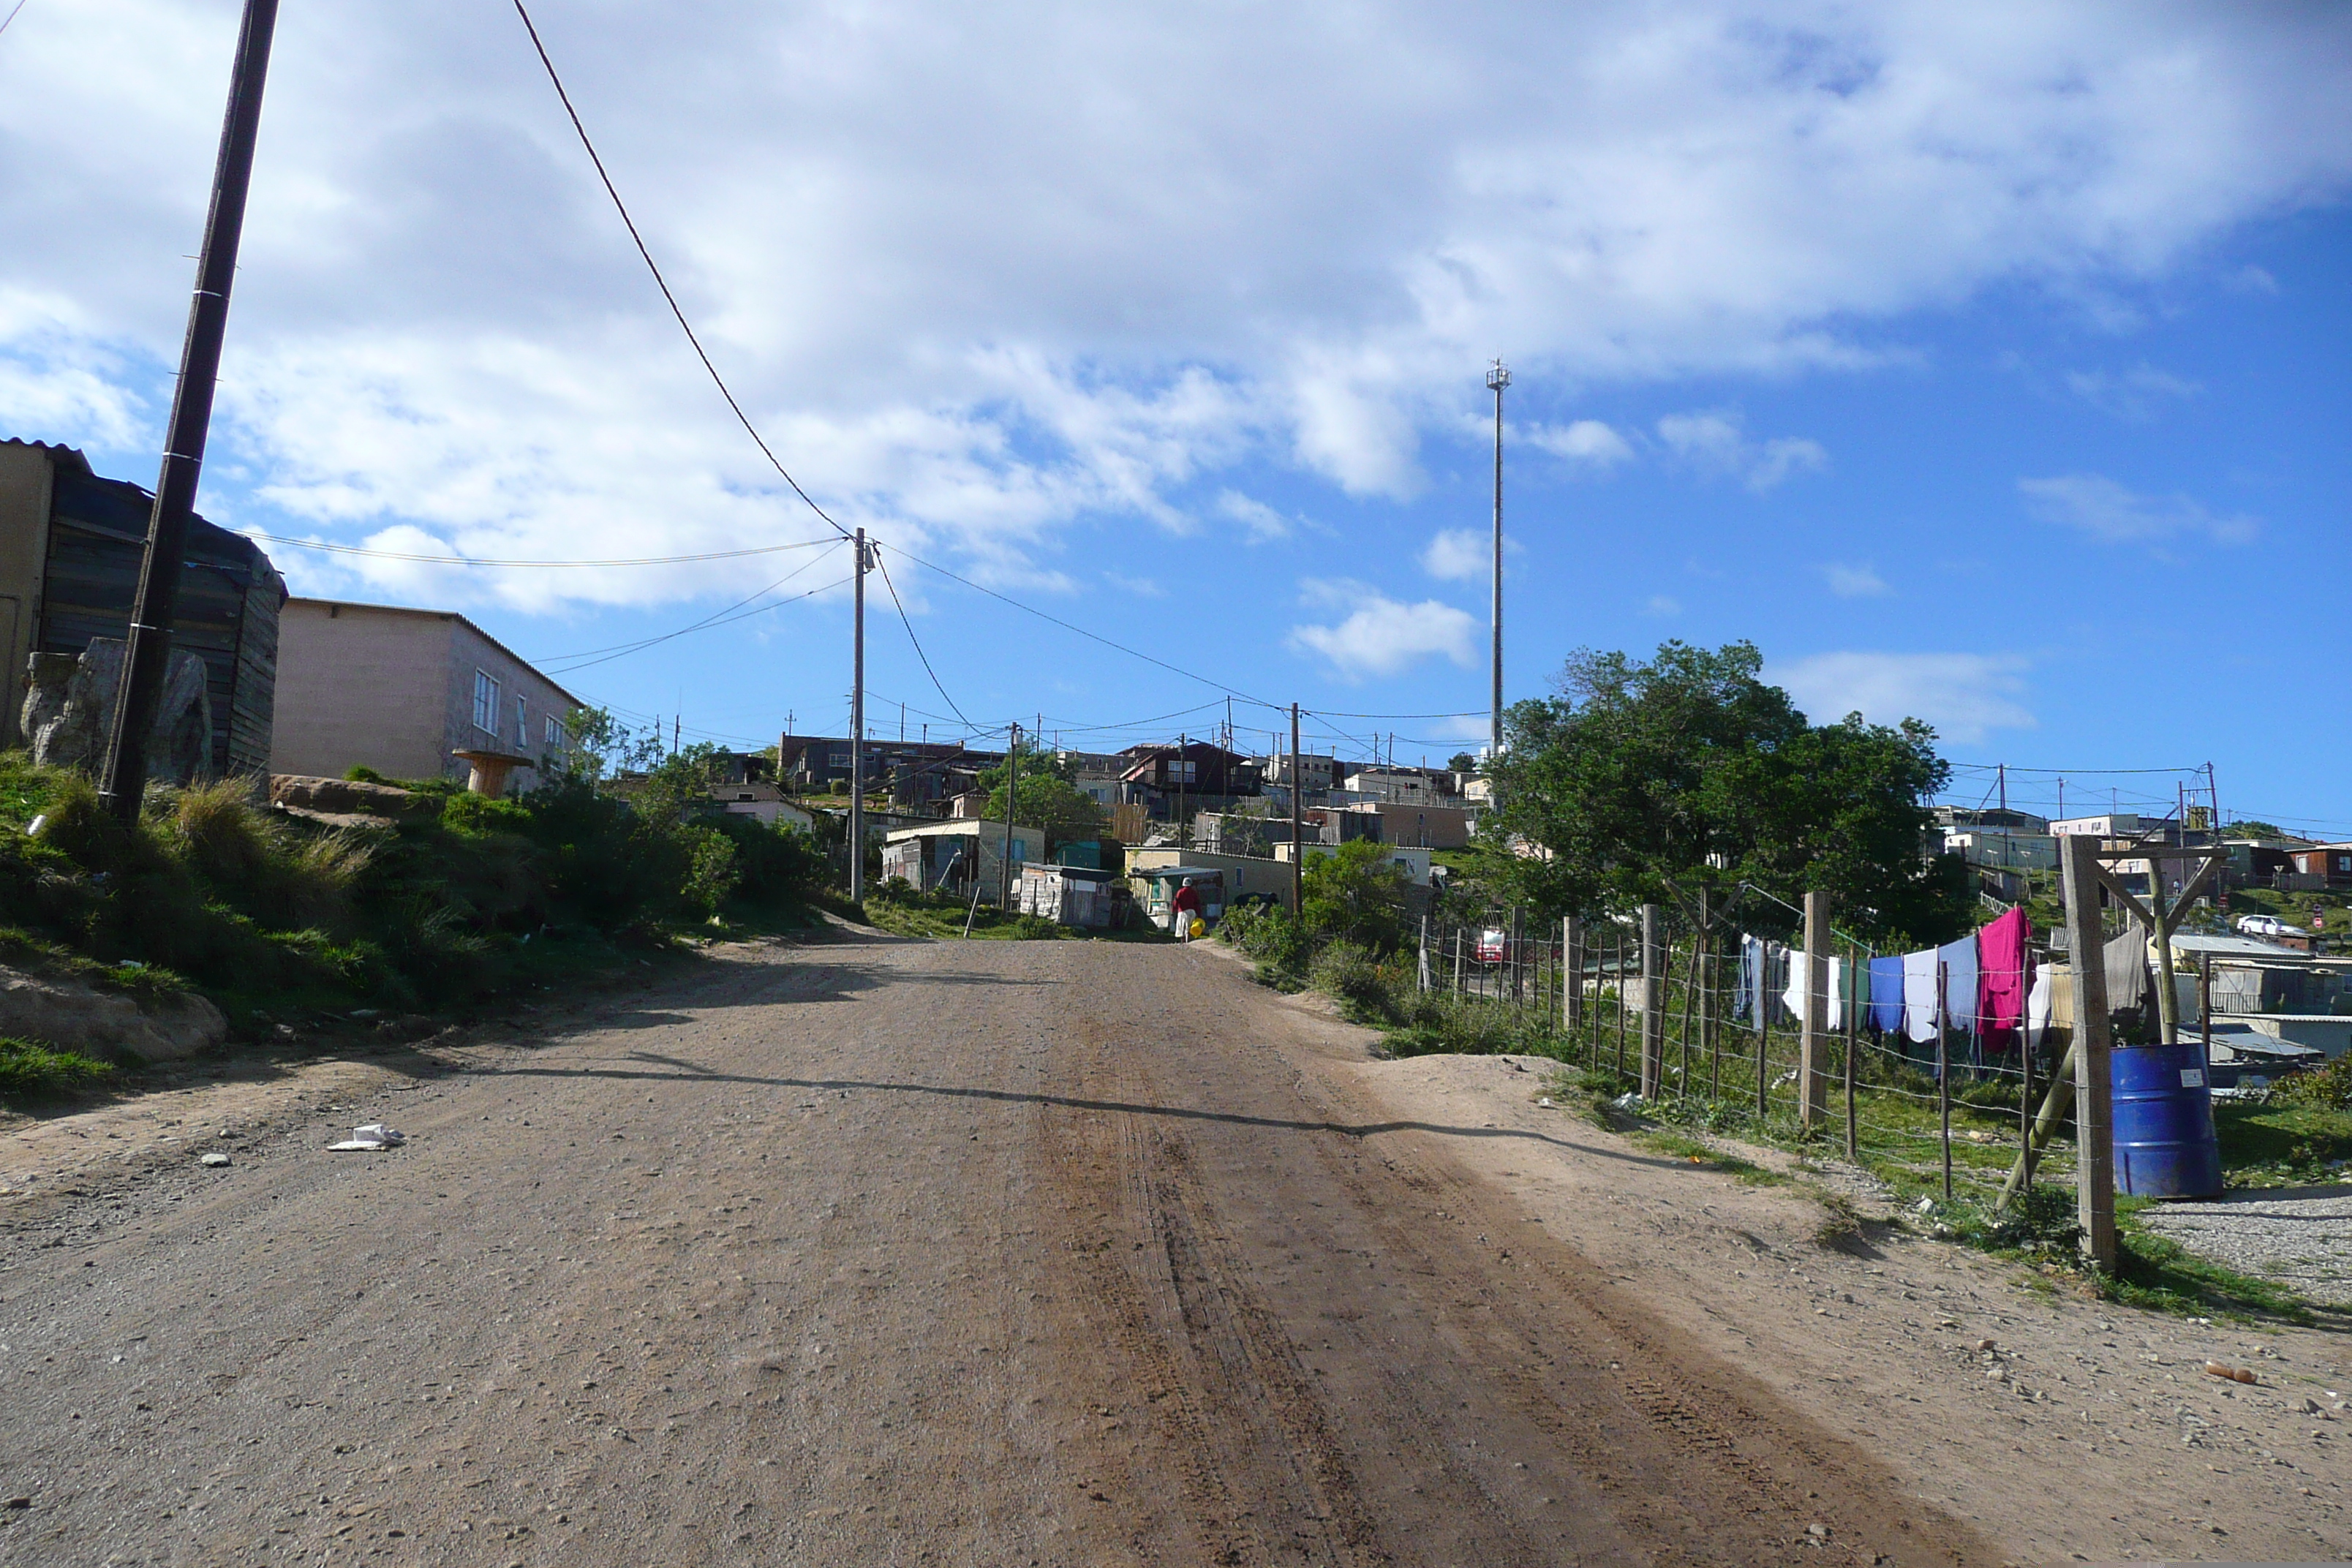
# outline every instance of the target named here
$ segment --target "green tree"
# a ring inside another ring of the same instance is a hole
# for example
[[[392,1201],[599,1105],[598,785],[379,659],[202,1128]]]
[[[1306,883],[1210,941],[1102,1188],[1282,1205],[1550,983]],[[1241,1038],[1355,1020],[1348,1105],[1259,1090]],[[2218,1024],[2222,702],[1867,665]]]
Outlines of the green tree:
[[[1076,765],[1023,742],[1018,747],[1018,799],[1013,817],[1016,825],[1041,828],[1051,842],[1096,837],[1103,830],[1103,814],[1095,801],[1074,784]],[[988,819],[1002,822],[1006,810],[1006,763],[981,771],[978,782],[991,792],[986,812]]]
[[[2222,830],[2222,836],[2226,838],[2254,837],[2287,837],[2280,827],[2275,825],[2256,819],[2231,821]]]
[[[1948,778],[1927,726],[1913,719],[1890,729],[1852,714],[1834,725],[1811,725],[1783,690],[1760,680],[1761,654],[1745,641],[1712,650],[1668,641],[1647,664],[1618,653],[1578,652],[1556,679],[1557,697],[1517,703],[1507,712],[1506,754],[1490,767],[1502,802],[1482,827],[1489,847],[1508,846],[1520,852],[1491,857],[1501,890],[1549,911],[1594,915],[1654,900],[1673,903],[1693,916],[1703,894],[1717,910],[1744,882],[1792,904],[1809,889],[1831,892],[1843,927],[1937,941],[1962,927],[1969,910],[1965,868],[1955,857],[1922,854],[1931,821],[1925,803]]]
[[[1477,768],[1476,759],[1468,752],[1459,752],[1450,758],[1447,766],[1450,771],[1457,773],[1475,773]]]
[[[1311,854],[1301,869],[1302,923],[1310,940],[1318,944],[1340,940],[1354,942],[1377,953],[1393,950],[1402,939],[1409,875],[1388,857],[1385,847],[1372,840],[1355,840],[1326,852]]]

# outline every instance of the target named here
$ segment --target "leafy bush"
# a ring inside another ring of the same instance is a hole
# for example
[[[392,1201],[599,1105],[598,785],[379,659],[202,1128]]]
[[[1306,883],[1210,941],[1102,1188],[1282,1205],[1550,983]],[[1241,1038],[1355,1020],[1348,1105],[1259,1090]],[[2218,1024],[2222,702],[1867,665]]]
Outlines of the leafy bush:
[[[1223,940],[1258,961],[1269,977],[1280,977],[1294,984],[1303,983],[1312,953],[1312,945],[1299,922],[1279,905],[1252,905],[1233,909],[1221,921],[1217,934]]]
[[[1344,939],[1329,942],[1317,953],[1308,967],[1307,980],[1315,988],[1361,1009],[1386,1003],[1390,988],[1377,959],[1370,949]]]
[[[1995,1248],[2021,1251],[2037,1258],[2073,1261],[2084,1233],[2078,1220],[2075,1194],[2069,1188],[2037,1182],[2021,1191],[2002,1213],[1967,1221],[1964,1227],[1976,1232],[1969,1239]]]
[[[2273,1085],[2273,1096],[2276,1100],[2332,1110],[2352,1110],[2352,1055],[2339,1057],[2318,1069],[2290,1075]]]
[[[11,1100],[34,1099],[100,1086],[115,1076],[113,1067],[74,1052],[61,1051],[22,1040],[0,1037],[0,1100]]]
[[[40,968],[91,974],[121,990],[119,961],[131,960],[224,994],[302,994],[395,1005],[463,999],[500,983],[534,933],[566,927],[656,936],[673,921],[709,921],[734,903],[771,906],[803,896],[822,880],[824,859],[807,835],[709,811],[705,784],[683,758],[656,770],[634,799],[565,775],[519,799],[487,799],[428,780],[446,803],[438,816],[337,828],[266,808],[247,780],[149,793],[141,823],[128,830],[102,810],[88,779],[0,753],[0,812],[49,817],[41,838],[0,828],[0,906],[14,923],[7,944]]]

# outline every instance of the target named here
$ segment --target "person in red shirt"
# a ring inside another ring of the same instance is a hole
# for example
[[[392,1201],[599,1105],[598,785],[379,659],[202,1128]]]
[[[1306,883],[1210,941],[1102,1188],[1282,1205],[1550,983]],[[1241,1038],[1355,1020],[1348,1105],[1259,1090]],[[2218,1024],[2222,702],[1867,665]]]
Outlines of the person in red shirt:
[[[1190,942],[1192,921],[1202,910],[1202,899],[1193,880],[1187,878],[1180,886],[1171,900],[1175,932],[1181,941]]]

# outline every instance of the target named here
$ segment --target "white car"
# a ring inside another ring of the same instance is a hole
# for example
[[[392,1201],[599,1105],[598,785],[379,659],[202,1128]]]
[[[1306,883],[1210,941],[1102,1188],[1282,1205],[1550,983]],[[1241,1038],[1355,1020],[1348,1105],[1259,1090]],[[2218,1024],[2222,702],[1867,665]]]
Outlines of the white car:
[[[2289,921],[2275,916],[2264,914],[2254,914],[2242,917],[2236,921],[2236,930],[2242,934],[2252,936],[2269,937],[2297,933],[2301,929]]]

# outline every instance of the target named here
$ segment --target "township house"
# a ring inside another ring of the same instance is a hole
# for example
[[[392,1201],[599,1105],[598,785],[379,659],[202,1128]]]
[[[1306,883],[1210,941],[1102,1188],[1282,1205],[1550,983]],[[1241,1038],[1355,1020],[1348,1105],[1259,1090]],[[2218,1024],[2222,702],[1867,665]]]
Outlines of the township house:
[[[460,752],[504,760],[499,772],[518,789],[532,788],[545,765],[562,762],[571,753],[572,718],[584,705],[462,615],[453,612],[290,597],[281,616],[278,715],[269,763],[272,773],[335,777],[360,764],[394,778],[467,777],[473,766]]]

